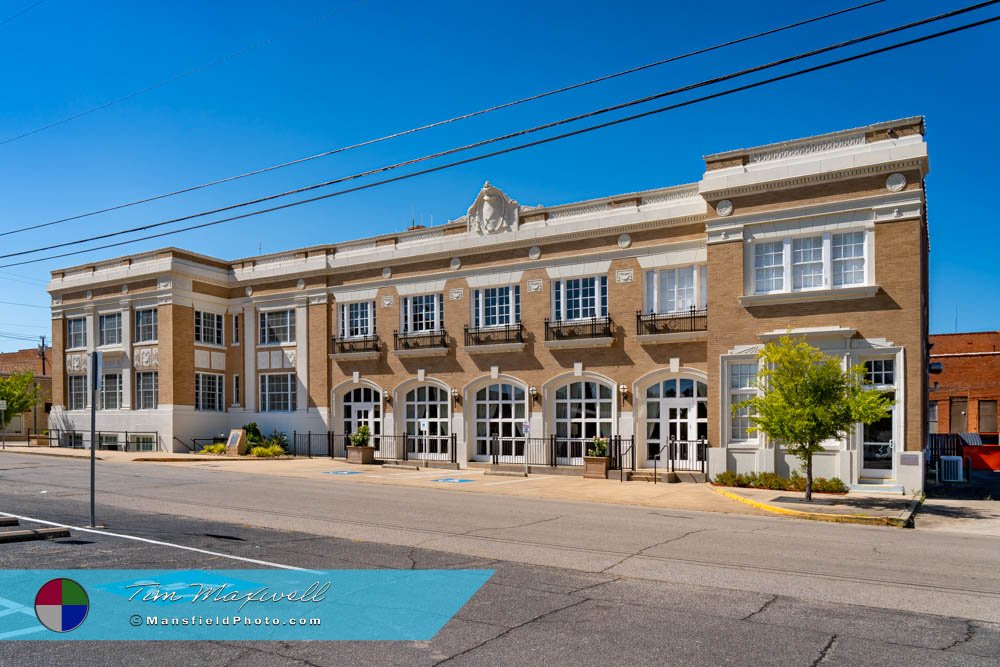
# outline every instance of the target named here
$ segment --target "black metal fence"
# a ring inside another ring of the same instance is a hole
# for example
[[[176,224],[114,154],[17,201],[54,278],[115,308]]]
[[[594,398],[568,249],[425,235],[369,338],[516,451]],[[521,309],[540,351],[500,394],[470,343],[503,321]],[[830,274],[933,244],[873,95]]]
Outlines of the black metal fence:
[[[335,354],[347,354],[371,352],[380,352],[380,343],[377,335],[371,335],[369,336],[345,338],[334,337],[332,340],[332,352]]]
[[[512,325],[506,325],[501,327],[471,328],[466,324],[464,331],[464,346],[475,346],[516,343],[524,343],[523,326],[519,323]]]
[[[493,465],[508,464],[543,466],[551,465],[553,446],[553,438],[512,437],[493,437],[488,444],[488,454]]]
[[[545,322],[545,341],[594,338],[609,338],[613,336],[613,322],[609,315],[580,320],[560,321],[551,321],[546,317]]]
[[[128,452],[161,451],[161,444],[159,432],[153,431],[118,431],[98,430],[96,434],[97,449]],[[29,433],[29,442],[46,443],[41,446],[89,449],[91,445],[91,435],[89,431],[73,431],[57,429],[51,429],[46,433]]]
[[[962,447],[964,442],[960,434],[954,433],[948,433],[946,434],[929,434],[927,442],[927,461],[928,467],[936,468],[941,456],[963,456]]]
[[[457,434],[435,436],[422,434],[416,435],[410,434],[406,435],[406,459],[437,460],[442,461],[457,462]]]
[[[700,331],[707,331],[708,325],[707,309],[698,310],[692,306],[689,311],[673,313],[648,313],[636,312],[636,331],[638,335],[650,335],[689,332]]]
[[[448,343],[447,332],[443,329],[442,330],[427,332],[404,332],[394,331],[394,350],[399,350],[448,348]]]
[[[678,471],[707,473],[707,454],[708,444],[706,440],[683,441],[679,440],[672,440],[658,447],[654,443],[650,444],[650,456],[654,464],[654,479],[661,465],[665,471],[673,472]]]
[[[583,459],[593,447],[593,438],[559,438],[552,435],[546,438],[514,437],[493,437],[488,444],[488,454],[493,464],[541,466],[583,466]],[[606,456],[610,459],[610,469],[635,469],[634,439],[630,437],[613,436],[608,438]]]

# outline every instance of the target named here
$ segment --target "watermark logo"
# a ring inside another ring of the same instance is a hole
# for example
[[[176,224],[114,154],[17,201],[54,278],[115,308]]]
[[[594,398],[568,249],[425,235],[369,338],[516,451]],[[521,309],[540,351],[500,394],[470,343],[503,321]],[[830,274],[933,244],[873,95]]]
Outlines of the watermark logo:
[[[89,610],[89,598],[83,587],[75,581],[67,578],[57,578],[48,581],[40,587],[35,597],[35,614],[41,624],[52,631],[62,633],[69,632],[80,626],[87,617]]]

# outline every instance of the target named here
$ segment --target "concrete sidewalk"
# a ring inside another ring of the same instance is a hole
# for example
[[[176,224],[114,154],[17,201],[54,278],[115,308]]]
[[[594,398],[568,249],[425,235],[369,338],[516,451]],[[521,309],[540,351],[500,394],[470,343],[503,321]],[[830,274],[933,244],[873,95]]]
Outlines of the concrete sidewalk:
[[[814,493],[811,502],[805,503],[805,494],[800,492],[745,488],[712,486],[712,490],[733,500],[776,514],[821,521],[904,527],[912,527],[914,514],[920,504],[922,497],[851,492],[846,494],[832,494]]]

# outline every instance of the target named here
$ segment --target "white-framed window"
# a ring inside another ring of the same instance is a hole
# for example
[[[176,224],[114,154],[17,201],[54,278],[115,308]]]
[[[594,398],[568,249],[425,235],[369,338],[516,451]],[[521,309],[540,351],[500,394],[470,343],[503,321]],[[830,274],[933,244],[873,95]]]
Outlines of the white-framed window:
[[[444,299],[443,293],[436,293],[403,298],[402,308],[402,329],[404,333],[436,332],[443,330],[443,321]]]
[[[560,321],[588,319],[607,316],[608,312],[608,284],[606,275],[560,280],[553,281],[553,321]]]
[[[272,345],[296,342],[296,318],[294,309],[259,312],[259,345]]]
[[[520,320],[520,286],[515,284],[510,286],[478,289],[473,290],[472,316],[473,328],[478,328],[500,327],[518,324]]]
[[[756,395],[757,391],[756,380],[758,369],[757,361],[748,360],[728,362],[728,404],[726,408],[730,415],[730,442],[747,442],[756,440],[755,433],[751,430],[752,424],[750,408],[746,407],[739,408],[736,412],[732,412],[732,407]]]
[[[432,385],[418,386],[406,393],[405,408],[404,433],[413,436],[417,436],[415,446],[419,454],[430,455],[448,454],[450,439],[450,411],[451,399],[449,393],[446,389]],[[421,426],[426,426],[426,430],[422,430]]]
[[[66,348],[70,349],[85,348],[87,344],[86,325],[86,318],[73,318],[66,321]]]
[[[122,400],[122,375],[119,373],[112,373],[102,375],[102,382],[100,392],[100,409],[105,410],[117,410],[121,408]]]
[[[158,371],[143,371],[135,373],[135,409],[140,410],[152,410],[158,408]]]
[[[689,311],[692,307],[703,311],[707,306],[708,289],[707,272],[707,265],[696,265],[675,268],[652,270],[645,272],[645,313],[663,314]]]
[[[937,401],[930,401],[928,404],[928,411],[929,433],[934,434],[938,433],[939,423],[939,410]]]
[[[134,342],[139,343],[156,342],[158,339],[158,312],[156,308],[137,310],[135,313],[135,338]]]
[[[240,314],[237,313],[232,315],[232,344],[236,345],[240,344],[240,323],[241,319]]]
[[[212,345],[224,345],[223,330],[223,315],[211,312],[195,311],[194,327],[195,327],[194,339],[196,343]]]
[[[68,410],[84,410],[87,406],[88,378],[86,375],[72,375],[67,377],[67,396]]]
[[[122,333],[121,328],[121,313],[114,313],[112,314],[99,315],[99,346],[120,345]]]
[[[232,405],[237,406],[241,404],[241,394],[240,375],[235,373],[232,377]]]
[[[142,435],[135,435],[132,442],[134,446],[134,451],[154,451],[156,448],[156,438],[154,435],[144,434]]]
[[[195,373],[195,409],[201,411],[222,411],[224,407],[223,399],[224,381],[224,375],[208,373]]]
[[[834,289],[862,285],[868,282],[867,264],[868,248],[866,231],[851,231],[840,233],[827,233],[754,243],[752,247],[752,289],[755,294],[783,293],[825,289]]]
[[[881,359],[869,359],[864,362],[865,368],[865,384],[875,387],[890,387],[895,386],[895,359],[891,358],[885,358]]]
[[[339,335],[340,339],[357,338],[376,335],[375,321],[375,302],[371,301],[343,303],[339,305]]]
[[[260,412],[291,412],[297,410],[297,397],[296,376],[293,372],[289,374],[263,374],[259,375],[260,397]]]

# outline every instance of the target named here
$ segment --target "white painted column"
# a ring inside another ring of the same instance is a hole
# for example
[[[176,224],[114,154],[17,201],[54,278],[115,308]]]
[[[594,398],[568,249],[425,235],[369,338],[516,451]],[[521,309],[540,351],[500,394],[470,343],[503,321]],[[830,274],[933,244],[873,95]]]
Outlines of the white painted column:
[[[92,394],[91,387],[93,387],[94,377],[96,369],[92,367],[91,360],[91,353],[96,350],[97,340],[97,325],[98,319],[94,309],[90,308],[85,317],[86,323],[86,341],[87,363],[87,376],[86,407],[90,410],[92,399]]]
[[[122,385],[122,398],[121,409],[126,410],[132,409],[131,403],[133,370],[131,340],[132,342],[133,314],[130,301],[122,301],[121,320],[122,329],[121,336],[122,346],[125,353],[125,360],[121,369]]]
[[[243,405],[245,412],[257,412],[256,393],[257,382],[256,361],[256,326],[255,309],[253,304],[246,304],[243,310],[243,317],[244,373],[243,384],[244,382]]]
[[[308,308],[307,303],[304,299],[302,303],[296,304],[295,309],[296,330],[295,334],[296,348],[296,366],[295,370],[297,379],[297,406],[299,411],[308,412]]]

